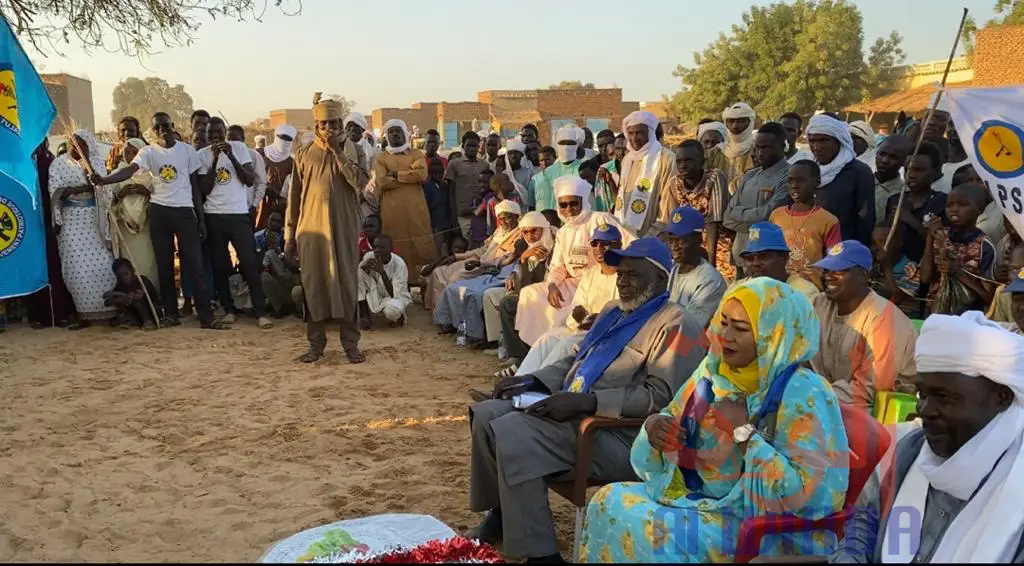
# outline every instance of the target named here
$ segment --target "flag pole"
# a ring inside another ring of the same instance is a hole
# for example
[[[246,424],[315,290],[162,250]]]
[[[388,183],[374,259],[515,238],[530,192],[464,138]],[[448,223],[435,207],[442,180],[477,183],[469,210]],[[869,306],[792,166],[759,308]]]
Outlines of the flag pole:
[[[918,155],[920,147],[924,139],[925,132],[944,93],[946,83],[957,48],[959,44],[968,15],[968,8],[963,8],[962,17],[959,24],[957,33],[955,37],[935,99],[928,110],[922,123],[910,161]],[[909,191],[905,185],[901,191],[886,240],[882,252],[887,252],[891,241],[899,222],[900,212],[905,195]]]

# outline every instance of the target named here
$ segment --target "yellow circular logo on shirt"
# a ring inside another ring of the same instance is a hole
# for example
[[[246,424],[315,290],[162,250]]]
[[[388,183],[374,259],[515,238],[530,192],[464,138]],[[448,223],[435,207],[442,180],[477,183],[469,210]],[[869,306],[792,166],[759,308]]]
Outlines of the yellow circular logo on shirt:
[[[176,168],[172,165],[168,164],[160,167],[158,171],[158,175],[161,180],[166,183],[171,183],[176,179],[178,174]]]
[[[20,245],[23,240],[25,227],[24,217],[18,207],[10,200],[0,195],[0,258],[6,257],[15,251]]]
[[[843,251],[843,247],[842,243],[836,243],[829,251],[829,255],[831,256],[835,256],[841,254]]]
[[[219,167],[216,171],[216,184],[221,185],[227,184],[231,179],[231,173],[227,169],[223,167]]]
[[[978,160],[985,170],[998,178],[1016,177],[1024,172],[1024,130],[1014,124],[1000,120],[988,120],[982,124],[974,134],[974,146]]]
[[[650,191],[652,187],[652,182],[647,178],[641,178],[638,182],[638,189],[642,191]]]
[[[630,209],[636,214],[641,214],[646,210],[647,204],[643,201],[638,199],[631,202]]]

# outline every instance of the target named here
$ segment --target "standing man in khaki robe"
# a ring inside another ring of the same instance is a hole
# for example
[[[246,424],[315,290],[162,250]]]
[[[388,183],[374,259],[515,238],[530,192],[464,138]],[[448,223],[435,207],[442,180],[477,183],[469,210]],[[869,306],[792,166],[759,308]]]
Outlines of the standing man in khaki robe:
[[[409,146],[408,127],[403,120],[394,119],[386,122],[382,128],[387,140],[385,151],[376,157],[374,168],[376,190],[380,199],[380,213],[382,224],[382,232],[390,236],[400,251],[400,255],[414,278],[419,279],[421,268],[434,262],[437,258],[429,211],[423,189],[428,173],[423,153]]]
[[[346,139],[343,129],[343,107],[339,101],[321,98],[318,92],[314,97],[313,115],[315,123],[315,139],[297,152],[289,191],[285,237],[286,243],[285,253],[299,261],[306,306],[305,312],[309,350],[298,360],[309,364],[321,358],[327,344],[326,323],[331,320],[339,322],[342,347],[350,363],[363,363],[366,357],[357,349],[360,333],[358,326],[358,237],[360,226],[359,195],[369,180],[365,153],[359,145]]]

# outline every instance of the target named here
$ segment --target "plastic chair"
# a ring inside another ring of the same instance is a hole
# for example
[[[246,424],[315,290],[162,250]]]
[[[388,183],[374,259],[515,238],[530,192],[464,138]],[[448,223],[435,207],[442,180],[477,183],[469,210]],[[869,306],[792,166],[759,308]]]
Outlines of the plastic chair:
[[[747,518],[741,524],[737,541],[735,563],[747,563],[758,555],[763,538],[769,534],[790,534],[823,530],[830,530],[842,539],[846,521],[852,517],[855,502],[864,486],[890,446],[892,439],[889,432],[866,411],[851,406],[841,405],[842,416],[849,443],[849,483],[843,510],[832,515],[818,520],[803,519],[792,515],[769,515]]]
[[[913,319],[911,319],[912,324],[917,334],[920,334],[921,328],[924,322],[923,320]]]
[[[875,400],[876,420],[884,425],[896,424],[905,421],[916,412],[917,400],[916,396],[908,393],[892,392],[887,391],[878,393]]]

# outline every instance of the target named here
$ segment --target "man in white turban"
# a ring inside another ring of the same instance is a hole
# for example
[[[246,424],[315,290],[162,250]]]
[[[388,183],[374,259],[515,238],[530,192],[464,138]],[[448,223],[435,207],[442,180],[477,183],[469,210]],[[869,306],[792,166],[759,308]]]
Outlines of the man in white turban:
[[[858,160],[868,165],[874,173],[875,167],[875,152],[877,144],[874,132],[870,124],[865,121],[855,121],[848,124],[849,131],[851,135],[855,155]]]
[[[534,208],[539,211],[556,210],[554,183],[556,179],[565,176],[578,177],[579,167],[583,160],[577,158],[577,152],[583,138],[582,130],[574,125],[564,125],[556,131],[556,161],[545,169],[542,176],[531,179],[533,186],[529,191],[533,197],[530,201],[534,203]]]
[[[267,143],[267,139],[265,135],[260,134],[255,136],[254,140],[255,148],[260,149],[266,147]]]
[[[917,409],[922,428],[904,435],[862,491],[842,541],[829,562],[868,563],[1024,563],[1024,449],[1024,338],[1007,331],[972,310],[961,316],[933,315],[924,322],[916,347],[918,398]]]
[[[875,180],[872,170],[868,165],[856,159],[852,138],[847,124],[828,113],[812,116],[806,131],[808,143],[820,168],[821,181],[816,194],[818,204],[834,215],[839,220],[842,240],[857,240],[870,248],[872,242],[871,237],[876,219],[874,198]]]
[[[591,211],[590,199],[591,185],[579,177],[567,175],[555,180],[558,214],[563,223],[556,236],[550,267],[545,282],[527,286],[520,293],[516,319],[516,328],[522,341],[531,347],[547,330],[564,324],[571,311],[571,302],[584,270],[596,263],[590,245],[594,230],[605,225],[612,226],[620,225],[617,219],[609,213]],[[627,246],[635,237],[627,230],[622,231],[622,246]]]
[[[644,111],[630,113],[622,122],[629,150],[621,163],[620,186],[615,208],[615,214],[619,221],[639,237],[660,232],[661,227],[668,222],[668,213],[659,219],[661,192],[668,190],[668,184],[675,170],[675,154],[660,144],[655,134],[659,121],[654,114]],[[657,223],[652,233],[650,228]]]
[[[710,162],[713,167],[723,169],[729,177],[730,192],[734,192],[741,181],[744,173],[754,167],[753,157],[755,121],[756,115],[754,111],[747,103],[738,102],[723,110],[722,117],[727,130],[726,143],[720,147],[721,154],[724,159],[720,167],[714,158]]]
[[[724,144],[728,133],[728,131],[724,123],[719,121],[710,121],[699,124],[696,138],[702,145],[707,152]]]
[[[292,172],[294,167],[294,160],[292,152],[297,132],[293,126],[285,124],[276,128],[273,142],[262,149],[257,149],[264,162],[266,170],[266,186],[263,197],[255,201],[259,210],[257,216],[257,228],[266,228],[271,212],[277,210],[283,215],[286,203],[285,197],[287,189],[286,180]]]
[[[505,166],[503,172],[511,180],[520,199],[520,202],[529,205],[529,199],[528,188],[534,173],[531,163],[525,158],[526,150],[526,145],[522,142],[520,137],[516,136],[507,142],[503,157]]]

